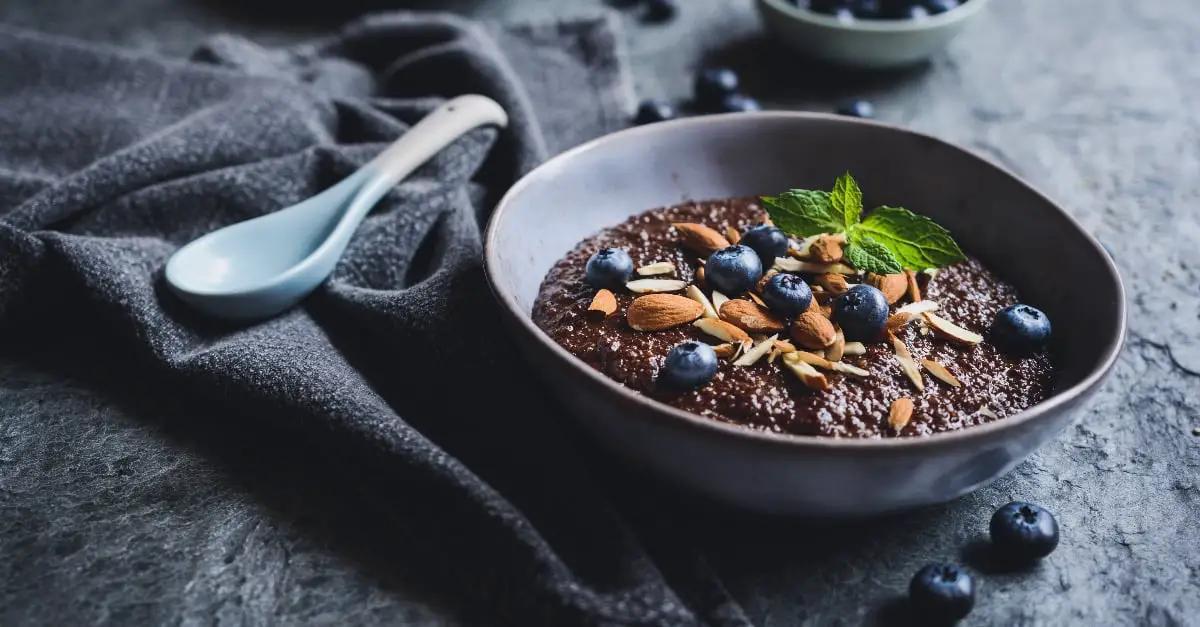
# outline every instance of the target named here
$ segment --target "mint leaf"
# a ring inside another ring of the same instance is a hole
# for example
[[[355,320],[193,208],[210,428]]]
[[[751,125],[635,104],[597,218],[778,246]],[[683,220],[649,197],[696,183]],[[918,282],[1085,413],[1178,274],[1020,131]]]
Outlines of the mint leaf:
[[[843,215],[844,224],[847,229],[860,222],[860,215],[863,209],[861,188],[848,172],[838,177],[831,194],[831,200],[834,208]]]
[[[902,272],[903,268],[900,263],[886,246],[868,235],[863,234],[860,229],[853,229],[851,233],[851,240],[844,252],[846,259],[858,270],[880,274],[894,274]]]
[[[949,231],[927,218],[902,208],[882,206],[873,210],[863,222],[855,226],[854,231],[867,235],[886,247],[903,266],[916,271],[948,266],[966,259],[965,255],[951,237]]]
[[[797,237],[806,237],[823,233],[835,233],[844,231],[846,227],[842,212],[835,209],[829,193],[823,191],[801,190],[791,190],[776,197],[762,197],[761,200],[766,204],[768,214],[775,225],[790,235]]]

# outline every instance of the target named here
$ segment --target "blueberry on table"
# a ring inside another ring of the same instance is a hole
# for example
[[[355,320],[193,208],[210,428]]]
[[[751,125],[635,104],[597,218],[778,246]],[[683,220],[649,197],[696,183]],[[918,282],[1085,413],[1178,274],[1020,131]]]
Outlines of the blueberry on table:
[[[596,288],[617,289],[623,288],[629,280],[634,270],[634,264],[630,256],[625,250],[617,248],[606,248],[594,254],[588,261],[586,265],[586,277],[589,284]]]
[[[634,120],[635,124],[641,125],[669,120],[675,117],[676,113],[673,107],[667,103],[661,101],[650,99],[642,101],[639,105]]]
[[[923,620],[923,624],[951,623],[962,619],[973,609],[975,598],[975,589],[973,578],[967,573],[955,565],[943,563],[932,563],[925,566],[916,573],[910,582],[909,595],[913,608]]]
[[[958,0],[923,0],[923,6],[929,13],[934,15],[944,13],[957,8],[962,3]]]
[[[712,347],[699,341],[690,340],[680,343],[671,349],[659,374],[659,381],[670,387],[681,390],[689,390],[698,388],[710,383],[718,368],[718,359]]]
[[[1043,348],[1047,343],[1051,334],[1051,325],[1049,319],[1042,311],[1024,304],[1018,304],[1001,309],[996,315],[991,328],[993,339],[1002,349],[1017,355],[1029,355]]]
[[[694,82],[694,97],[697,103],[703,108],[712,109],[719,108],[727,97],[738,93],[740,81],[738,75],[732,69],[725,67],[713,67],[702,69],[696,76]]]
[[[863,100],[852,100],[841,104],[837,110],[838,115],[861,118],[874,118],[874,110],[873,106],[869,101]]]
[[[705,280],[711,288],[729,297],[736,297],[746,292],[757,284],[763,274],[763,266],[757,254],[750,247],[743,245],[733,245],[716,251],[710,255],[705,265]]]
[[[645,0],[646,13],[646,17],[653,21],[664,21],[669,20],[674,17],[678,9],[678,5],[677,0]]]
[[[1001,555],[1027,560],[1038,559],[1049,555],[1057,546],[1060,538],[1058,525],[1053,515],[1038,505],[1013,501],[1003,506],[996,511],[991,519],[989,529],[993,544]]]
[[[805,281],[795,274],[777,273],[771,277],[763,287],[763,300],[772,311],[784,317],[791,318],[798,316],[809,308],[813,297],[811,289]]]
[[[846,291],[834,301],[833,314],[834,319],[842,329],[847,341],[855,341],[870,342],[879,336],[889,315],[889,308],[886,296],[877,288],[864,284],[859,284]]]
[[[776,258],[786,256],[789,245],[789,238],[782,230],[777,227],[763,224],[753,227],[744,232],[739,243],[752,249],[757,253],[764,267],[771,266]]]
[[[757,111],[761,110],[761,106],[756,99],[740,94],[732,94],[722,100],[719,108],[719,112],[734,113]]]

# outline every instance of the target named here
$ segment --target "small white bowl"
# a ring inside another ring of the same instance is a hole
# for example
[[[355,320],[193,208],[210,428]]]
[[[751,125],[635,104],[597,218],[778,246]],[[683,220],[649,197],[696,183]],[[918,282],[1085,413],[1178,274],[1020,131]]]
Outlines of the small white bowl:
[[[841,21],[835,17],[816,13],[785,0],[758,0],[758,7],[768,31],[785,44],[807,55],[837,65],[867,69],[885,69],[911,65],[927,59],[945,47],[988,4],[990,0],[969,0],[951,11],[919,20],[867,20]]]

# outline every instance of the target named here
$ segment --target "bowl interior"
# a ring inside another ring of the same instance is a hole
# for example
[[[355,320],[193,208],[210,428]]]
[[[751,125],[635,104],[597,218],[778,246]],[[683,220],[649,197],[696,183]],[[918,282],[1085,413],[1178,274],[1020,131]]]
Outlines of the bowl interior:
[[[556,157],[518,183],[501,202],[490,225],[487,256],[489,277],[500,298],[528,319],[541,282],[554,263],[586,237],[642,211],[686,200],[774,194],[793,188],[828,189],[839,174],[849,170],[864,188],[864,206],[896,205],[927,215],[948,228],[961,246],[1018,288],[1025,302],[1044,310],[1052,319],[1057,392],[1077,384],[1104,367],[1121,343],[1124,323],[1123,292],[1116,270],[1106,252],[1064,212],[1016,177],[973,154],[936,139],[879,123],[818,114],[764,112],[700,117],[644,126],[611,135]],[[572,360],[575,367],[587,368],[581,361]]]

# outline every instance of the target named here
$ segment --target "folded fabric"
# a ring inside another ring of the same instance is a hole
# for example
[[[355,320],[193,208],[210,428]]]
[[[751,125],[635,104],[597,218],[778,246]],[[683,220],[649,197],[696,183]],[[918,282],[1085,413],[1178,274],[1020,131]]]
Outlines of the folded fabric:
[[[344,469],[347,489],[363,491],[364,515],[391,517],[429,553],[418,560],[451,601],[515,624],[739,624],[745,619],[715,581],[689,565],[668,568],[684,575],[667,577],[598,486],[536,381],[506,339],[481,270],[481,232],[493,202],[515,179],[551,154],[625,125],[631,100],[613,24],[607,17],[516,27],[477,24],[447,15],[396,13],[362,18],[334,36],[289,49],[267,49],[234,37],[217,37],[187,62],[147,57],[0,27],[0,301],[0,333],[7,343],[46,347],[99,370],[118,364],[146,395],[215,401],[237,422],[299,436],[321,450],[330,469]],[[512,124],[502,132],[479,129],[454,144],[387,195],[363,224],[330,279],[300,307],[271,320],[241,327],[214,323],[183,307],[162,285],[162,268],[173,250],[205,232],[298,202],[350,174],[443,99],[465,93],[485,93],[506,107]]]

